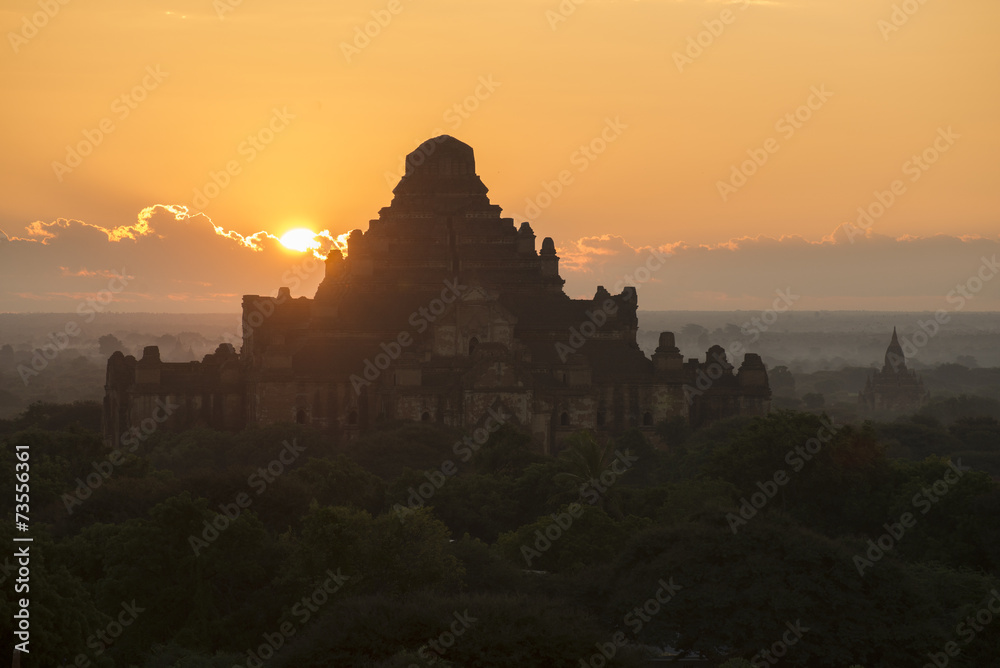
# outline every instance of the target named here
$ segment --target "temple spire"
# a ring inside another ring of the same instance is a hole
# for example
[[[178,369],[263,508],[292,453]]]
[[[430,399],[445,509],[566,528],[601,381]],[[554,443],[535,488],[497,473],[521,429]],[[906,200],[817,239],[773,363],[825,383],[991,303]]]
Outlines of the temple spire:
[[[895,373],[905,372],[907,370],[906,365],[904,352],[899,341],[896,328],[894,327],[891,341],[885,353],[885,361],[883,371],[889,371]]]

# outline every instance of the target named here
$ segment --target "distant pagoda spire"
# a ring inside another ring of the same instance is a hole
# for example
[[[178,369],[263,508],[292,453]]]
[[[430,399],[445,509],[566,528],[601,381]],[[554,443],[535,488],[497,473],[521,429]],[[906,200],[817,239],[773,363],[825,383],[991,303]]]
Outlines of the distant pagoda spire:
[[[897,413],[916,410],[927,401],[929,395],[917,373],[907,368],[905,355],[895,326],[890,343],[886,351],[883,369],[875,371],[867,377],[864,388],[859,392],[859,403],[863,412],[870,415],[878,412],[885,411]]]
[[[885,353],[883,372],[897,373],[906,373],[907,370],[904,353],[899,341],[896,328],[894,327],[891,341]]]

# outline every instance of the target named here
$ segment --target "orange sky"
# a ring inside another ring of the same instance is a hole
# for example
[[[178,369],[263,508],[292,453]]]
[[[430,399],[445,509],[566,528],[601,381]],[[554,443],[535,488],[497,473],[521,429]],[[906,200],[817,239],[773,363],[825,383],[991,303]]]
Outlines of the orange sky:
[[[797,243],[844,245],[823,267],[831,279],[857,271],[858,246],[833,232],[899,181],[899,195],[868,233],[899,249],[873,253],[916,281],[932,281],[901,296],[894,287],[866,294],[863,287],[815,291],[815,308],[936,308],[955,281],[964,280],[1000,239],[1000,49],[995,38],[1000,6],[995,0],[754,0],[731,3],[691,0],[356,0],[321,1],[207,0],[169,2],[7,0],[0,11],[0,90],[6,103],[0,106],[0,229],[9,237],[27,238],[26,225],[67,219],[109,229],[135,224],[139,211],[156,203],[194,206],[222,228],[246,235],[305,226],[337,234],[364,227],[389,200],[403,157],[422,140],[445,131],[472,145],[491,199],[519,222],[528,218],[539,236],[554,236],[571,290],[586,294],[600,279],[586,238],[606,235],[626,249],[715,247],[713,272],[680,291],[678,276],[665,274],[646,287],[646,308],[755,308],[785,282],[809,283]],[[102,245],[121,243],[83,235],[75,253],[33,252],[28,277],[14,271],[21,246],[0,236],[0,310],[55,310],[66,306],[46,294],[84,292],[96,286],[49,283],[48,275],[114,269]],[[774,277],[749,287],[724,259],[754,243],[734,238],[793,236],[765,259]],[[208,277],[204,291],[170,292],[193,310],[232,310],[227,294],[272,289],[247,279],[231,287]],[[947,271],[921,265],[896,238],[939,236]],[[561,194],[533,212],[530,205],[564,169],[573,175]],[[184,235],[191,225],[164,215],[155,236]],[[121,304],[125,310],[160,310],[166,293]],[[199,252],[177,238],[175,266],[183,270]],[[224,185],[215,197],[197,200],[214,173]],[[731,180],[733,167],[755,156],[762,165],[747,163],[745,183]],[[997,280],[978,303],[996,308]],[[88,154],[76,162],[66,149],[80,144]],[[935,160],[924,169],[911,160],[925,152]],[[356,39],[367,25],[374,38]]]

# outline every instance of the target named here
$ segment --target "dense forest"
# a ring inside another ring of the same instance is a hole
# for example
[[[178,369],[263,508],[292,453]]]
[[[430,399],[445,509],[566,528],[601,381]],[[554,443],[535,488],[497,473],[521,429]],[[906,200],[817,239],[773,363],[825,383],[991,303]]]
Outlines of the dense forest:
[[[180,668],[490,666],[647,666],[652,657],[686,658],[684,665],[900,668],[904,666],[989,666],[1000,656],[1000,581],[1000,402],[953,396],[896,421],[844,425],[817,412],[779,410],[763,418],[729,420],[692,432],[682,420],[663,422],[652,440],[635,430],[611,441],[580,431],[554,457],[539,455],[527,437],[509,425],[489,434],[463,434],[434,424],[388,423],[354,441],[334,445],[322,431],[291,425],[254,429],[238,434],[201,430],[145,434],[112,453],[102,444],[98,403],[36,404],[14,419],[0,422],[4,471],[15,471],[17,445],[30,450],[32,641],[21,666]],[[3,647],[14,646],[15,568],[9,555],[0,568]],[[3,490],[4,543],[12,545],[14,477],[6,475]]]

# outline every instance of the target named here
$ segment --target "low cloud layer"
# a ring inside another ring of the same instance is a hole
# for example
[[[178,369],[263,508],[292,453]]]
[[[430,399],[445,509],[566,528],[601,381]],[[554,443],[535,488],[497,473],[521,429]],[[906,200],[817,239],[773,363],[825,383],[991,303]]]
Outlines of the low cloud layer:
[[[274,294],[281,285],[291,286],[294,296],[312,296],[323,276],[323,262],[311,255],[286,250],[274,235],[264,232],[246,236],[223,229],[202,214],[190,216],[180,207],[157,205],[140,211],[136,223],[117,227],[104,227],[76,220],[59,219],[50,223],[36,222],[17,234],[0,232],[0,310],[18,312],[70,312],[107,289],[114,292],[114,300],[105,308],[115,311],[170,312],[238,312],[243,294]],[[113,290],[124,282],[124,289]]]
[[[842,227],[821,241],[810,241],[800,237],[747,237],[712,246],[673,243],[654,248],[630,246],[624,238],[612,235],[583,238],[557,248],[568,293],[575,297],[592,296],[596,284],[612,287],[627,276],[638,286],[640,309],[718,310],[767,308],[778,290],[790,289],[803,298],[796,307],[807,310],[954,310],[961,285],[971,296],[962,307],[966,310],[995,310],[1000,308],[1000,279],[994,281],[1000,238],[938,236],[893,238],[872,233],[858,234],[854,228]],[[669,255],[661,268],[647,276],[643,271],[654,251]]]
[[[656,248],[631,246],[624,237],[608,235],[564,241],[557,248],[567,292],[574,297],[591,297],[599,284],[617,292],[623,284],[638,286],[640,309],[717,310],[764,309],[773,301],[776,291],[788,289],[802,297],[798,309],[955,310],[959,294],[965,294],[963,310],[1000,310],[1000,280],[994,280],[1000,237],[889,237],[842,228],[820,242],[797,237],[749,237],[711,246],[670,243]],[[323,276],[323,263],[309,255],[287,250],[274,235],[262,232],[246,237],[219,227],[203,215],[189,216],[177,207],[158,205],[142,210],[133,224],[107,227],[76,220],[39,221],[17,232],[0,232],[0,310],[12,312],[71,312],[112,285],[120,288],[106,309],[117,311],[172,312],[238,312],[243,294],[274,294],[280,285],[290,285],[294,296],[312,296]]]

